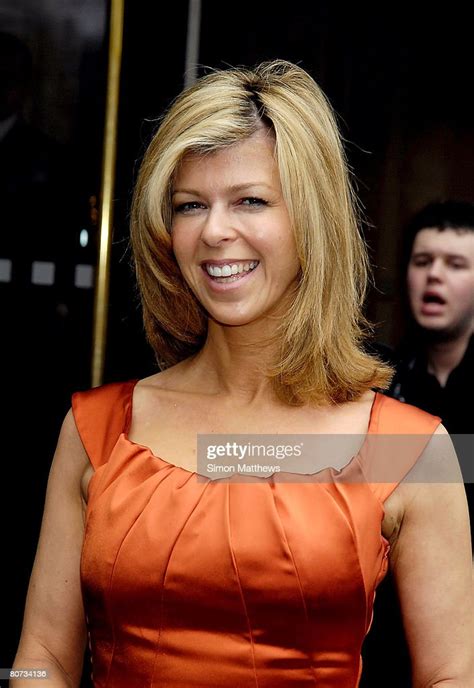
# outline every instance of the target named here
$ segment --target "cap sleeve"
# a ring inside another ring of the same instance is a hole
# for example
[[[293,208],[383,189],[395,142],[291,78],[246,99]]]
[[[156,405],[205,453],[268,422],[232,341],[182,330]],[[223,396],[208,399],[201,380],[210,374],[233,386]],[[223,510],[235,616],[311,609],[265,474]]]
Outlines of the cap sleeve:
[[[133,390],[137,381],[133,380],[128,382],[108,384],[85,391],[77,392],[72,395],[72,409],[76,425],[82,442],[94,469],[106,463],[121,433],[124,432],[129,422]]]
[[[430,414],[416,407],[386,396],[381,395],[377,416],[370,430],[360,454],[359,459],[365,478],[380,501],[384,502],[413,468],[427,446],[441,421],[439,417]]]

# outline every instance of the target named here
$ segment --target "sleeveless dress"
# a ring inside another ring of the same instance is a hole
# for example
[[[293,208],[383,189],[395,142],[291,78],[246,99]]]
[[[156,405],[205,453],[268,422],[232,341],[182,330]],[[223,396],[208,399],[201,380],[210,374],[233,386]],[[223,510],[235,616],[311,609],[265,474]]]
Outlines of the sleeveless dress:
[[[327,468],[312,481],[284,481],[276,475],[248,483],[196,478],[197,474],[175,465],[128,439],[135,381],[111,384],[73,395],[73,411],[79,434],[96,473],[91,477],[81,564],[81,580],[92,658],[93,683],[96,688],[294,688],[314,686],[321,688],[357,688],[361,672],[361,646],[370,626],[376,587],[387,571],[389,544],[381,534],[383,503],[415,463],[441,419],[376,392],[364,446],[342,471]],[[415,434],[422,439],[413,445],[390,482],[370,481],[378,460],[368,446],[370,437],[381,433]],[[340,478],[349,472],[353,480]]]

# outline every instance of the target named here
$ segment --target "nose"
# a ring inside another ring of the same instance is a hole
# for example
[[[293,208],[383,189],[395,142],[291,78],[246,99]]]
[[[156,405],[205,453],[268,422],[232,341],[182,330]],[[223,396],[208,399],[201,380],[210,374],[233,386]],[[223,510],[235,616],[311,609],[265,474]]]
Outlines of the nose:
[[[223,242],[229,242],[236,238],[238,231],[235,225],[235,220],[228,209],[223,207],[214,206],[209,211],[206,216],[201,232],[201,239],[207,246],[217,246]]]
[[[435,258],[431,263],[429,267],[428,274],[428,279],[441,279],[443,275],[443,264],[441,258]]]

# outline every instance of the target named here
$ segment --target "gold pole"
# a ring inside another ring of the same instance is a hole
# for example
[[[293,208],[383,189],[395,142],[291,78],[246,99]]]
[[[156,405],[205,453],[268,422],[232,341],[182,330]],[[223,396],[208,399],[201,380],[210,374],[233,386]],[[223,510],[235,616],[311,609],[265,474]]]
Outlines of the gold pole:
[[[105,358],[110,272],[110,267],[113,221],[113,195],[115,179],[116,149],[118,112],[123,33],[124,0],[111,0],[107,90],[102,168],[102,182],[100,196],[99,246],[95,287],[92,356],[92,387],[102,384]]]

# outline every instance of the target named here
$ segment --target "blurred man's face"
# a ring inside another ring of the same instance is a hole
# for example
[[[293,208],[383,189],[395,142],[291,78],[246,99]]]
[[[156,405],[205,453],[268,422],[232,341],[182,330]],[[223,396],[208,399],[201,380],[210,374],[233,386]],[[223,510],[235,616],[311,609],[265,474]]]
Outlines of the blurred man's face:
[[[420,326],[426,329],[451,338],[473,331],[474,317],[474,231],[447,229],[440,231],[435,228],[426,228],[417,233],[413,246],[407,276],[410,306],[415,319]]]

